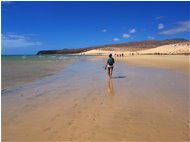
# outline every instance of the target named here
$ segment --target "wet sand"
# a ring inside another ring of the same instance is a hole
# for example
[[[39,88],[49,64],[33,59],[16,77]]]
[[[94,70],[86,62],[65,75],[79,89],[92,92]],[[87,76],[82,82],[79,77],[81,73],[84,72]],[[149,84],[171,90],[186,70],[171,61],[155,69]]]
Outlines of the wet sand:
[[[2,76],[2,82],[1,89],[5,89],[18,86],[23,85],[26,83],[31,82],[40,78],[41,78],[55,74],[64,68],[64,66],[68,64],[69,63],[74,62],[70,60],[63,60],[47,59],[43,59],[46,57],[41,57],[35,56],[37,57],[33,58],[29,56],[20,56],[16,57],[14,58],[16,59],[6,59],[6,57],[2,59],[1,65],[2,73],[1,78]]]
[[[50,76],[22,86],[4,90],[2,93],[2,141],[81,141],[108,141],[112,142],[125,141],[173,141],[180,142],[189,140],[189,90],[189,75],[174,70],[162,68],[154,68],[146,66],[134,66],[116,60],[113,77],[110,81],[103,67],[106,60],[92,57],[66,66],[64,70],[55,75]]]

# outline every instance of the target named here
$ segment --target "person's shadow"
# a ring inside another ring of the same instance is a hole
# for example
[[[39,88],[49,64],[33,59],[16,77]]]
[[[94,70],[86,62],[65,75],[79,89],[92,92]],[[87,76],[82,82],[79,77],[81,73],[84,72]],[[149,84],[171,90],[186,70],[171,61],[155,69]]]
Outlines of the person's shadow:
[[[109,79],[108,82],[108,92],[109,96],[114,96],[115,94],[113,85],[112,80],[113,79]]]
[[[112,77],[112,79],[122,79],[127,77],[125,76],[115,76],[117,77]]]

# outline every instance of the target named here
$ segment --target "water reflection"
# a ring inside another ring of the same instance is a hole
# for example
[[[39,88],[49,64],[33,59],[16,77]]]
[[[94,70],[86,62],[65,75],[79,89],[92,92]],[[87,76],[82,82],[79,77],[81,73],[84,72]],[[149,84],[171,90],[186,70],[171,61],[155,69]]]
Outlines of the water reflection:
[[[114,96],[115,94],[113,85],[112,80],[113,79],[109,79],[108,82],[108,92],[109,96]]]

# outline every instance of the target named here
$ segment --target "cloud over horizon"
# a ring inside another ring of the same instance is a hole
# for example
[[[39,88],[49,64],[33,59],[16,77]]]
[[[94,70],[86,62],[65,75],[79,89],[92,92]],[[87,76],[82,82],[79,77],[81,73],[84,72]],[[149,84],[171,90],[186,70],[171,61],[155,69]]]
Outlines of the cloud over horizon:
[[[22,47],[37,46],[42,45],[43,43],[38,41],[34,41],[31,37],[32,36],[34,36],[34,34],[21,35],[13,33],[9,33],[3,34],[3,33],[1,34],[2,48],[18,48]]]
[[[132,29],[131,30],[130,28],[129,33],[132,34],[136,32],[136,29],[134,28]]]
[[[149,39],[155,39],[155,37],[151,36],[146,37]]]
[[[190,21],[180,21],[176,23],[176,26],[170,29],[166,30],[160,32],[160,34],[165,35],[170,35],[183,33],[188,32],[190,31]]]
[[[164,24],[160,24],[162,23],[158,24],[158,28],[159,30],[164,29]]]
[[[136,29],[134,28],[131,29],[130,30],[129,28],[128,33],[123,33],[122,37],[125,38],[133,38],[130,36],[136,32]]]
[[[130,38],[132,36],[130,34],[124,33],[123,36],[123,38]]]
[[[118,38],[114,38],[113,37],[112,41],[116,42],[121,40]]]

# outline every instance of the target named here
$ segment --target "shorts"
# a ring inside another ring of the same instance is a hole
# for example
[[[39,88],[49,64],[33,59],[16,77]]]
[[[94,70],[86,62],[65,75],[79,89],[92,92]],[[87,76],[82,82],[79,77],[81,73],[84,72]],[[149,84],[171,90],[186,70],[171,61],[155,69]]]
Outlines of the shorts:
[[[109,65],[108,63],[107,67],[109,68],[113,68],[113,65]]]

